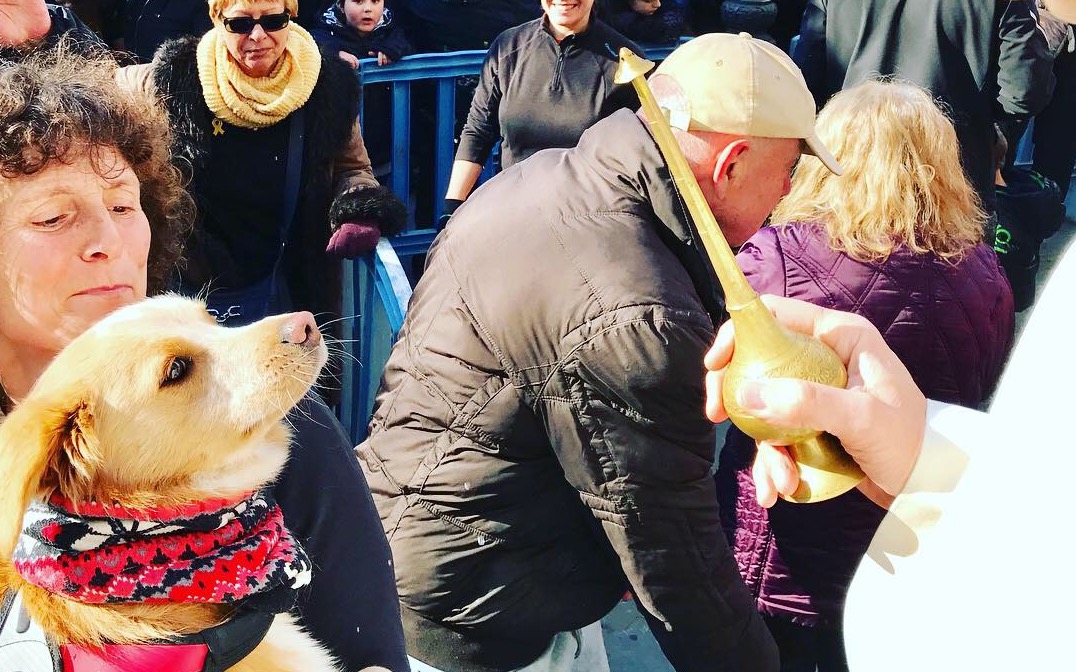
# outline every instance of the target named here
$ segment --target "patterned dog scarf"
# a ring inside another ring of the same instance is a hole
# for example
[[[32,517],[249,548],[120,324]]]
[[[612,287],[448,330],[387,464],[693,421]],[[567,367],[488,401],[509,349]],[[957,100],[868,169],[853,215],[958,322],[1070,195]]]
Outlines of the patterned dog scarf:
[[[133,509],[98,503],[72,503],[59,497],[32,504],[26,513],[22,532],[13,558],[16,569],[28,582],[70,599],[89,604],[134,603],[232,603],[254,597],[259,609],[276,612],[287,611],[294,604],[294,591],[310,582],[312,564],[285,526],[282,511],[267,492],[259,492],[237,503],[217,500],[174,509]]]

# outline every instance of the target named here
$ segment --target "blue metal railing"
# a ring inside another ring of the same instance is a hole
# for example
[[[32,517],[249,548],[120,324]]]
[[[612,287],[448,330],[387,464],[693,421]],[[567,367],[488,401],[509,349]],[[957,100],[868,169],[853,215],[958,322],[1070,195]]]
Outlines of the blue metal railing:
[[[344,320],[341,332],[346,355],[342,364],[342,386],[338,416],[353,442],[358,443],[365,437],[367,423],[371,413],[382,370],[402,325],[406,307],[411,295],[411,287],[400,261],[391,244],[383,238],[373,253],[344,264],[343,315],[356,315],[355,320]]]
[[[392,117],[390,122],[391,164],[386,183],[409,207],[409,221],[404,231],[389,242],[382,239],[374,253],[344,264],[343,315],[354,315],[356,319],[343,321],[342,335],[345,352],[342,370],[339,416],[350,437],[357,443],[365,438],[368,421],[384,364],[401,327],[411,291],[406,272],[411,258],[427,251],[438,231],[436,224],[440,215],[455,153],[454,138],[456,123],[456,79],[478,75],[486,54],[484,50],[410,56],[388,65],[378,66],[375,59],[360,60],[359,72],[364,88],[387,84],[391,89]],[[414,205],[411,163],[412,85],[417,82],[432,82],[435,88],[432,202],[421,208]],[[648,58],[657,61],[666,57],[677,45],[644,46]],[[415,211],[432,212],[432,221],[415,221]],[[363,135],[367,138],[366,117],[360,108]],[[488,164],[484,177],[493,173]]]

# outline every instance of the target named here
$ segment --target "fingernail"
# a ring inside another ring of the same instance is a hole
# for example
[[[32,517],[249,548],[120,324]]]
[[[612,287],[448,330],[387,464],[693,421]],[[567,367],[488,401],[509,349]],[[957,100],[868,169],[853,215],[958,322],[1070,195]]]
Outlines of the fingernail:
[[[764,408],[765,404],[762,398],[762,386],[760,382],[756,381],[745,381],[737,388],[736,397],[737,401],[742,408],[746,410],[759,410]]]

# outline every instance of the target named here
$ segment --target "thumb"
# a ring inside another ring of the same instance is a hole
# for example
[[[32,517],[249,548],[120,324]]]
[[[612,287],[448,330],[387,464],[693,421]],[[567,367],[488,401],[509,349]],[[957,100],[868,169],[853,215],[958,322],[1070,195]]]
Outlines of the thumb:
[[[787,378],[747,380],[737,389],[737,400],[743,409],[756,418],[784,427],[803,427],[828,432],[839,437],[852,427],[858,415],[861,400],[855,392],[844,389],[813,382]]]

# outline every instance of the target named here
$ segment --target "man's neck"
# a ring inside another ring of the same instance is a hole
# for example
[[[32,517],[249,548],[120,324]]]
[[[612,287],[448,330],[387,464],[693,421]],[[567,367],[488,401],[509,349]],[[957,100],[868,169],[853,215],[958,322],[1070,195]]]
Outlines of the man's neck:
[[[15,47],[44,38],[48,33],[51,27],[51,18],[43,0],[0,0],[0,46]]]

